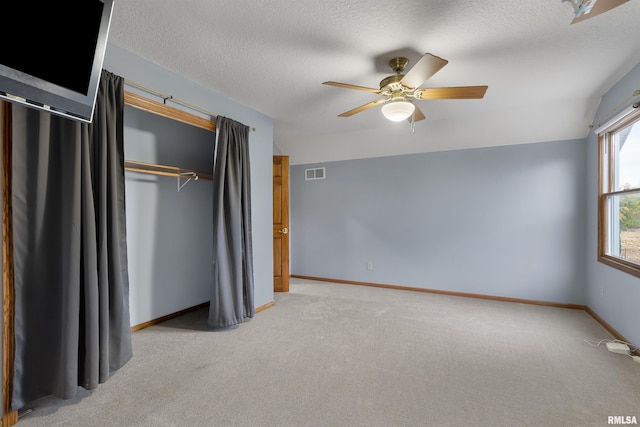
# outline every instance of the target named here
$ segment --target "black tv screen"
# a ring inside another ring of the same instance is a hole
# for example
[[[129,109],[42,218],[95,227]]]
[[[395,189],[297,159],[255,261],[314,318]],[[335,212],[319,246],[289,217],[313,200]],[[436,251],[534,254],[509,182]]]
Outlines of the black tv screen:
[[[4,0],[0,6],[0,16],[6,17],[0,25],[0,38],[2,45],[0,49],[0,98],[30,106],[75,119],[87,122],[91,122],[106,47],[114,0],[85,0],[77,2],[32,1],[22,0]]]

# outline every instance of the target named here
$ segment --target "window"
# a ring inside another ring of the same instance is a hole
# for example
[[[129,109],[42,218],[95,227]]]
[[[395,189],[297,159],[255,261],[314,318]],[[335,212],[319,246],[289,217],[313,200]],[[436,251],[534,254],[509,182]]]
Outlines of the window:
[[[598,131],[599,139],[599,159],[600,171],[599,176],[598,229],[598,257],[599,261],[633,275],[640,277],[640,108],[634,108],[617,120],[611,122]]]

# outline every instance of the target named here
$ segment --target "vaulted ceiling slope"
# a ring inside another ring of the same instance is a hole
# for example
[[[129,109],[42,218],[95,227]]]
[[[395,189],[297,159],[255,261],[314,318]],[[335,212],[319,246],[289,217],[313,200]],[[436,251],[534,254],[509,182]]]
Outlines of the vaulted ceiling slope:
[[[299,164],[424,152],[585,138],[601,96],[640,61],[640,1],[630,1],[599,16],[571,25],[575,11],[570,1],[470,0],[257,0],[116,0],[109,42],[268,116],[274,120],[274,141],[281,153],[290,155],[291,164]],[[328,80],[375,88],[391,72],[387,60],[400,54],[410,59],[409,68],[427,52],[450,61],[421,87],[488,85],[484,100],[416,100],[426,118],[412,128],[408,122],[393,123],[383,118],[379,106],[345,119],[337,115],[378,98],[377,94],[323,85]]]

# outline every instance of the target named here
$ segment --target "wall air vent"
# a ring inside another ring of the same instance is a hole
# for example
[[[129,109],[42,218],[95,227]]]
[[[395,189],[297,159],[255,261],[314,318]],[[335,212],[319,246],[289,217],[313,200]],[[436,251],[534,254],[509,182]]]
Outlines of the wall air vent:
[[[325,179],[326,175],[324,167],[321,168],[305,169],[305,180],[312,180]]]

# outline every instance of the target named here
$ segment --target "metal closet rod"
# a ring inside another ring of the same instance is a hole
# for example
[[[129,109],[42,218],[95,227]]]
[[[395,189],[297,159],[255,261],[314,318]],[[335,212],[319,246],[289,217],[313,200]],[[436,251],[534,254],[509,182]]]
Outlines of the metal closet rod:
[[[196,105],[175,97],[169,94],[164,93],[125,78],[125,84],[147,92],[157,96],[163,99],[163,103],[166,105],[166,101],[169,100],[176,103],[196,111],[200,112],[209,116],[214,119],[217,117],[217,114],[210,111],[204,109]],[[256,127],[252,127],[251,130],[256,131]]]

